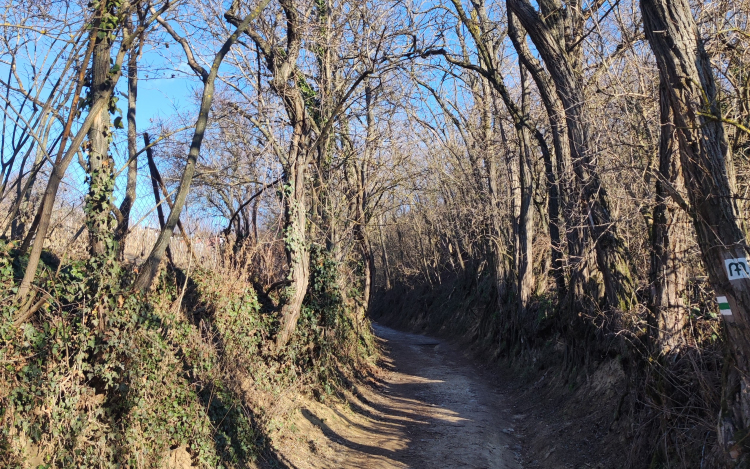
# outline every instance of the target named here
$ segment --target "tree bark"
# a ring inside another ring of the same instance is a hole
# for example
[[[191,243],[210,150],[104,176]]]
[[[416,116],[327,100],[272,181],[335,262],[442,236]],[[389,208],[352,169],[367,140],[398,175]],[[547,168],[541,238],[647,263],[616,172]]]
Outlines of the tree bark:
[[[548,197],[548,209],[552,273],[557,287],[558,297],[562,300],[567,294],[563,259],[564,249],[561,233],[565,233],[565,223],[560,206],[568,208],[566,213],[571,212],[566,196],[573,186],[571,171],[570,152],[563,105],[555,93],[554,83],[539,61],[531,52],[526,42],[526,33],[508,8],[508,33],[522,65],[528,70],[538,89],[549,120],[556,161],[554,165],[549,151],[542,151],[545,169]]]
[[[682,332],[687,320],[687,306],[684,300],[687,280],[686,263],[686,242],[689,236],[687,228],[689,221],[688,214],[670,196],[672,190],[684,194],[684,182],[679,158],[673,158],[676,148],[675,130],[669,101],[667,85],[662,79],[660,83],[660,106],[661,124],[658,177],[656,183],[656,202],[653,213],[651,267],[651,309],[657,321],[659,351],[664,354],[677,351],[685,345],[685,338]]]
[[[510,262],[507,250],[503,245],[503,235],[504,229],[501,218],[501,211],[500,207],[501,201],[498,161],[494,156],[489,158],[488,167],[488,181],[490,200],[491,220],[492,226],[490,251],[492,255],[498,307],[503,308],[508,296],[509,282],[513,265],[516,261],[515,256],[511,257]],[[511,203],[510,212],[512,219],[512,239],[517,239],[517,211],[516,207],[520,194],[514,193],[518,185],[517,178],[513,179],[515,171],[512,165],[508,163],[509,175],[508,173],[509,185],[508,190]],[[505,144],[507,150],[508,144],[503,127],[499,124],[501,139]],[[511,288],[512,292],[517,288]]]
[[[277,350],[283,348],[287,343],[295,329],[309,281],[309,255],[306,232],[306,197],[305,190],[306,174],[310,152],[315,149],[310,147],[311,132],[313,123],[307,113],[305,100],[298,86],[293,86],[291,82],[297,82],[297,62],[302,44],[300,15],[292,0],[279,0],[285,17],[286,35],[285,48],[278,48],[255,31],[249,30],[245,33],[255,42],[258,51],[264,58],[271,75],[270,87],[283,102],[292,127],[292,133],[288,152],[282,165],[285,249],[289,271],[287,279],[290,283],[283,295],[279,330],[276,337]],[[230,13],[224,16],[233,24],[237,21]]]
[[[153,155],[153,149],[150,145],[149,133],[144,133],[143,137],[147,156],[147,162],[151,176],[152,189],[153,191],[160,231],[163,230],[166,224],[164,215],[163,206],[159,192],[159,178]],[[173,266],[175,265],[170,246],[167,246],[166,253],[169,263]]]
[[[623,243],[618,234],[610,211],[608,197],[597,172],[595,155],[591,147],[591,131],[587,116],[586,104],[581,77],[582,56],[579,45],[573,48],[570,44],[575,37],[570,34],[581,29],[582,14],[569,11],[557,0],[539,1],[544,19],[527,0],[507,0],[508,7],[519,20],[531,38],[545,63],[565,112],[572,167],[579,187],[583,207],[578,216],[567,220],[575,231],[576,226],[580,227],[581,239],[573,239],[569,246],[572,256],[583,259],[584,247],[583,241],[590,235],[595,243],[597,265],[603,276],[607,304],[611,313],[628,310],[636,303],[635,282],[628,262]],[[617,321],[617,314],[610,314],[607,319]],[[575,274],[579,281],[583,280],[579,268]],[[571,17],[581,17],[579,21]]]
[[[368,211],[370,202],[368,179],[370,166],[374,153],[374,146],[376,139],[375,116],[374,111],[375,101],[377,96],[369,79],[365,84],[366,123],[365,146],[363,158],[355,168],[355,177],[357,194],[355,198],[356,202],[355,217],[355,238],[360,244],[362,259],[364,264],[363,299],[363,310],[362,319],[369,310],[371,299],[372,282],[375,275],[375,266],[374,257],[369,230],[370,215]]]
[[[105,255],[112,247],[112,234],[111,199],[114,186],[112,160],[109,154],[109,148],[111,133],[109,112],[105,111],[98,114],[88,133],[88,161],[87,170],[89,181],[89,189],[86,199],[86,221],[89,237],[89,250],[92,256]],[[103,100],[107,109],[112,95],[107,91],[110,78],[111,43],[108,30],[103,38],[97,36],[94,48],[91,72],[92,81],[91,85],[92,105]]]
[[[372,71],[368,70],[360,74],[343,96],[329,112],[323,126],[319,128],[315,115],[318,109],[308,109],[308,104],[300,84],[305,78],[297,67],[302,44],[303,19],[297,6],[293,0],[279,0],[285,19],[285,47],[277,47],[274,38],[264,39],[257,31],[249,30],[245,33],[251,38],[264,58],[271,75],[270,86],[283,103],[292,128],[292,135],[288,153],[282,162],[284,189],[284,222],[285,242],[289,271],[288,279],[291,283],[285,292],[281,314],[281,324],[276,339],[277,349],[284,347],[294,331],[309,281],[309,252],[307,244],[306,213],[306,172],[312,154],[327,143],[337,117],[356,88]],[[237,20],[230,12],[224,17],[234,25]],[[314,133],[318,137],[313,141]]]
[[[738,441],[750,427],[750,307],[750,280],[742,267],[747,267],[748,248],[735,196],[732,178],[733,168],[725,132],[721,120],[716,87],[710,63],[687,0],[641,0],[640,4],[647,38],[656,57],[661,77],[667,85],[669,102],[679,143],[679,153],[694,226],[709,280],[717,296],[726,298],[731,314],[727,314],[727,306],[721,306],[731,358],[727,364],[723,388],[722,409],[719,417],[718,440],[728,454],[747,458],[742,454],[744,446]]]
[[[488,22],[486,10],[482,2],[474,2],[476,17],[469,18],[459,0],[451,0],[462,23],[469,31],[476,45],[480,64],[474,65],[465,61],[459,61],[446,55],[446,59],[451,63],[477,72],[492,85],[509,111],[520,140],[525,139],[528,144],[525,151],[530,151],[529,135],[533,136],[545,156],[549,157],[549,150],[542,134],[531,125],[528,114],[512,100],[496,62],[497,52],[492,40],[489,41],[487,32]],[[526,243],[530,219],[527,209],[522,220],[521,214],[522,197],[518,192],[520,183],[516,170],[510,170],[513,223],[514,253],[513,257],[516,274],[521,273],[524,279],[517,277],[514,292],[518,295],[522,291],[531,291],[527,285],[529,279],[533,280],[533,271],[529,262],[529,266],[521,268],[521,259],[519,235],[524,236]],[[502,302],[506,295],[508,266],[502,264],[505,262],[503,250],[499,243],[501,231],[498,218],[497,199],[491,200],[495,243],[495,268],[498,284],[498,301]],[[493,181],[493,157],[488,157],[490,199],[497,196],[497,181]],[[564,281],[559,269],[557,279],[558,285],[563,285]],[[523,248],[530,253],[531,244],[529,241]],[[520,228],[521,220],[525,226]],[[532,199],[528,198],[529,206]],[[524,155],[518,158],[525,159]],[[559,236],[559,230],[555,234]],[[519,232],[522,228],[524,233]],[[520,282],[524,283],[522,288]]]
[[[107,112],[107,104],[116,84],[121,76],[122,72],[121,68],[126,55],[132,46],[135,39],[150,23],[159,13],[165,11],[169,6],[168,2],[160,7],[159,12],[153,11],[153,16],[129,35],[123,34],[123,38],[116,56],[107,85],[103,91],[104,96],[94,102],[91,106],[88,114],[66,152],[65,145],[71,130],[72,123],[77,113],[77,107],[85,75],[86,65],[91,57],[96,43],[97,31],[99,27],[98,22],[94,23],[91,32],[89,46],[83,60],[71,106],[69,116],[61,138],[59,149],[40,207],[29,234],[24,242],[25,245],[35,231],[36,236],[24,276],[16,296],[17,302],[25,304],[33,279],[34,279],[49,226],[52,211],[59,186],[73,157],[79,150],[84,139],[101,112]]]
[[[285,221],[284,234],[285,245],[291,285],[284,291],[284,300],[281,312],[281,323],[276,339],[276,346],[280,349],[286,345],[295,329],[309,282],[309,251],[306,238],[305,175],[308,161],[295,153],[298,149],[290,151],[290,160],[292,164],[285,168],[284,187],[284,217]],[[297,146],[296,138],[302,138],[301,132],[293,138],[292,146]]]
[[[153,149],[150,145],[147,133],[144,133],[144,141],[145,143],[149,169],[152,181],[152,187],[154,192],[156,205],[160,223],[160,228],[163,229],[165,225],[162,209],[158,192],[161,188],[161,195],[171,211],[175,207],[171,199],[165,183],[162,178],[155,163],[153,155]],[[197,263],[198,258],[194,251],[188,234],[179,218],[176,225],[182,236],[188,252]],[[170,261],[174,266],[174,259],[170,253],[169,246],[166,251]]]
[[[378,221],[378,225],[379,237],[381,248],[381,253],[383,268],[385,280],[385,287],[386,291],[390,290],[392,286],[391,271],[387,251],[385,246],[385,242],[383,234],[382,221],[385,217],[383,215]]]
[[[367,236],[359,243],[362,251],[362,257],[364,265],[363,270],[364,279],[363,280],[363,287],[362,298],[363,308],[362,315],[359,320],[363,319],[369,310],[371,301],[372,282],[376,274],[375,259],[371,244]]]
[[[84,82],[86,69],[96,43],[94,29],[91,34],[89,46],[84,56],[78,76],[78,80],[69,115],[59,145],[59,150],[36,216],[20,250],[25,253],[31,243],[32,236],[36,234],[24,275],[16,295],[17,302],[22,304],[27,301],[32,282],[35,276],[49,227],[55,199],[61,182],[73,157],[78,151],[89,130],[97,118],[99,113],[104,111],[104,102],[100,101],[92,105],[86,118],[66,151],[65,147],[72,127]],[[115,84],[119,79],[121,73],[115,72],[107,92],[112,93]],[[115,63],[120,66],[125,55],[120,53]]]
[[[531,174],[531,145],[527,127],[517,126],[520,144],[518,161],[519,167],[520,201],[518,225],[518,239],[517,252],[518,260],[517,271],[518,279],[517,283],[518,289],[519,313],[523,315],[533,292],[534,286],[533,259],[534,213],[532,205],[533,187]],[[522,95],[521,111],[524,115],[529,116],[529,95],[525,68],[520,64]]]
[[[138,75],[138,52],[134,50],[129,54],[128,67],[128,108],[127,117],[128,163],[128,170],[125,196],[119,209],[122,216],[115,230],[115,240],[118,244],[118,258],[124,261],[125,246],[129,229],[130,215],[136,196],[138,166],[137,155],[137,139],[136,114]]]

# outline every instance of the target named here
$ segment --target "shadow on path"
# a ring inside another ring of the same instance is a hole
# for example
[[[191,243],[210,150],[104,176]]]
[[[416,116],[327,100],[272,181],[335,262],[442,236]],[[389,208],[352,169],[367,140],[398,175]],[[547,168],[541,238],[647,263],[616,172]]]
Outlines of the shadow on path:
[[[375,324],[374,329],[386,351],[379,375],[371,376],[367,386],[362,386],[347,396],[347,407],[311,407],[302,411],[303,417],[322,432],[341,457],[335,463],[324,467],[381,468],[458,468],[519,469],[517,446],[509,421],[510,414],[500,393],[481,378],[475,366],[452,346],[434,338],[400,332]]]

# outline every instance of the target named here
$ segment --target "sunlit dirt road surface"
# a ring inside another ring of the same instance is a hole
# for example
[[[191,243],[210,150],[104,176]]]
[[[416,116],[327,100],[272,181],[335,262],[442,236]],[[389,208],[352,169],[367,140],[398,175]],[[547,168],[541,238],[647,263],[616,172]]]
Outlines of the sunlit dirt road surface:
[[[294,429],[283,438],[275,440],[280,459],[274,464],[294,468],[461,468],[488,469],[520,468],[520,450],[512,424],[511,413],[502,395],[483,379],[475,365],[450,344],[424,336],[400,332],[374,324],[375,331],[385,350],[384,363],[367,385],[353,385],[344,402],[322,404],[311,400],[297,401],[287,423]]]

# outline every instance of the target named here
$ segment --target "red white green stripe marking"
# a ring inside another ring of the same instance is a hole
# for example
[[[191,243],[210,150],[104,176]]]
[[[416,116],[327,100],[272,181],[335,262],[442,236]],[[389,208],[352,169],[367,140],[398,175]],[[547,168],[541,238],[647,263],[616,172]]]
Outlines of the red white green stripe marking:
[[[719,307],[720,313],[725,316],[731,316],[732,314],[730,306],[726,297],[724,296],[717,296],[717,300]]]

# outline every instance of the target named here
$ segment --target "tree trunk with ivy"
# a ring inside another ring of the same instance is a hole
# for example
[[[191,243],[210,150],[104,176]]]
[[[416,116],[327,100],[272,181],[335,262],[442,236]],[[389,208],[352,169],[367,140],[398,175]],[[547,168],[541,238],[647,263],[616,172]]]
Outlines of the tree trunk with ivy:
[[[283,293],[281,315],[281,322],[276,339],[277,347],[280,348],[286,345],[295,329],[309,282],[310,270],[306,231],[305,177],[307,162],[298,155],[299,148],[293,148],[290,152],[290,163],[285,167],[284,174],[283,199],[284,209],[284,241],[289,271],[287,279],[289,283]],[[297,146],[295,139],[303,137],[295,132],[292,145]]]
[[[280,324],[276,339],[276,345],[279,350],[286,345],[295,329],[309,281],[309,252],[307,244],[306,181],[307,166],[309,162],[310,142],[314,124],[307,110],[306,96],[312,91],[297,67],[297,63],[302,45],[301,30],[302,26],[299,11],[292,0],[279,0],[286,22],[285,48],[280,48],[275,45],[276,38],[265,38],[256,30],[249,30],[245,33],[252,39],[271,74],[270,87],[283,102],[292,127],[292,134],[288,152],[282,160],[283,174],[284,235],[288,269],[287,286],[282,295]],[[231,23],[236,24],[237,20],[231,12],[224,16]]]
[[[113,110],[113,99],[106,91],[110,79],[111,40],[109,31],[101,30],[97,35],[93,53],[92,65],[90,73],[90,93],[91,105],[103,100],[108,101],[105,111],[99,114],[88,133],[88,161],[87,168],[89,188],[85,203],[86,223],[89,236],[89,249],[92,256],[102,256],[113,248],[112,231],[114,227],[110,213],[112,195],[114,187],[113,162],[109,154],[109,146],[112,133],[110,127],[111,123],[108,110]]]
[[[124,33],[111,68],[109,61],[109,49],[98,57],[107,56],[107,78],[101,81],[98,99],[93,99],[88,107],[88,115],[66,148],[66,144],[71,132],[72,123],[76,115],[81,91],[86,81],[83,67],[79,74],[69,116],[62,134],[57,155],[35,220],[22,249],[30,244],[30,238],[35,231],[36,235],[23,278],[16,295],[17,302],[24,304],[29,298],[29,292],[36,274],[44,244],[49,228],[57,192],[73,156],[77,154],[90,130],[98,124],[102,113],[108,113],[110,98],[121,75],[121,66],[134,41],[146,28],[149,24],[142,24],[129,34]],[[106,27],[103,23],[104,18],[100,17],[93,20],[89,45],[82,63],[84,67],[93,56],[94,50],[107,31],[110,36],[118,32],[119,19],[109,17]],[[131,4],[124,4],[119,12],[120,17],[125,17],[130,13]],[[28,311],[24,308],[18,319],[22,322],[26,319]],[[156,14],[162,14],[170,4],[163,4]],[[102,60],[97,63],[100,71],[105,68]],[[109,218],[109,204],[105,215]],[[96,200],[86,200],[94,205]],[[111,49],[111,42],[107,47]]]

